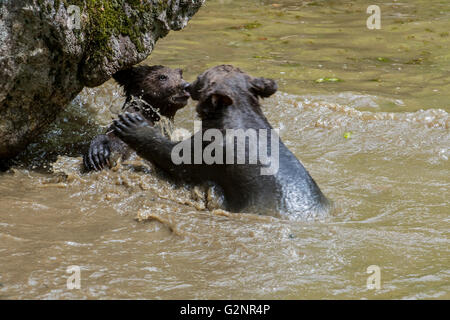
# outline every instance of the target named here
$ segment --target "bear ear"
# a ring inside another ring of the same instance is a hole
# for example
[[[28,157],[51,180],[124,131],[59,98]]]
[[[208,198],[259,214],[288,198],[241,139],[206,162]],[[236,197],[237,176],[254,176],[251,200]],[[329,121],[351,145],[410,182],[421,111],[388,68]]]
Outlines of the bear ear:
[[[132,81],[135,76],[135,70],[132,68],[127,69],[121,70],[117,72],[112,76],[116,82],[120,85],[124,87],[128,87],[131,85]]]
[[[278,87],[277,83],[273,79],[269,79],[260,77],[261,78],[253,78],[251,82],[252,87],[251,89],[259,96],[263,98],[264,98],[268,97],[272,95],[277,91]]]
[[[180,74],[180,76],[183,76],[183,72],[182,69],[178,68],[174,70]]]
[[[234,103],[233,102],[233,101],[229,95],[222,93],[214,93],[209,97],[211,97],[211,101],[212,105],[216,108],[221,107],[226,107]]]

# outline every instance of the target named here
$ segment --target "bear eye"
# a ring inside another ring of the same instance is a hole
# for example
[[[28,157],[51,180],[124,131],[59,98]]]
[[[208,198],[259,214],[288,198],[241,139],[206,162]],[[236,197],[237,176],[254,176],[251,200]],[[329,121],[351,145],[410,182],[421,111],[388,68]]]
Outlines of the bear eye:
[[[168,79],[169,78],[165,75],[159,75],[158,78],[160,81],[164,81]]]

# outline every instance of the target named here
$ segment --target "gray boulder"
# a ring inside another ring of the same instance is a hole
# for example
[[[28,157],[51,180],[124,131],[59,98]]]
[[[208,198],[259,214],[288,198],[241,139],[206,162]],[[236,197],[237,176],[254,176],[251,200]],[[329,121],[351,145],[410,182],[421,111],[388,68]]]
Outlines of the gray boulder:
[[[140,62],[152,52],[155,42],[172,30],[181,30],[202,5],[202,0],[49,0],[0,0],[0,160],[10,158],[17,154],[50,123],[55,119],[57,115],[85,86],[92,87],[100,85],[111,77],[115,72]]]

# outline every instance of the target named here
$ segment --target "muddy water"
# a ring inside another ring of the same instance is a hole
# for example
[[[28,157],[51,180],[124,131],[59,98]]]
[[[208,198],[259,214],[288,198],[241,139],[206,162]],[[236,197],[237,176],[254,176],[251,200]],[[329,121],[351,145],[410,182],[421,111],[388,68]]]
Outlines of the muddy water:
[[[449,111],[449,40],[450,4],[445,1],[386,2],[382,6],[382,30],[370,31],[365,26],[367,1],[283,1],[225,1],[209,1],[184,31],[172,34],[159,42],[148,63],[182,67],[188,80],[208,67],[221,63],[233,63],[254,75],[274,77],[280,84],[280,92],[263,102],[263,110],[274,127],[279,128],[286,145],[299,157],[326,195],[336,203],[336,211],[325,220],[291,222],[268,217],[206,209],[209,200],[203,191],[170,182],[150,164],[136,157],[102,173],[82,174],[80,153],[88,140],[108,123],[124,100],[117,86],[111,81],[98,88],[84,90],[43,136],[20,157],[21,162],[0,177],[0,298],[137,298],[160,299],[197,298],[264,298],[287,299],[338,298],[450,298],[449,219],[450,152]],[[68,290],[66,268],[74,264],[81,268],[81,289]],[[367,289],[367,268],[371,265],[380,266],[381,289]],[[192,130],[194,110],[192,103],[177,116],[176,126]],[[315,82],[321,78],[337,78],[338,82]]]

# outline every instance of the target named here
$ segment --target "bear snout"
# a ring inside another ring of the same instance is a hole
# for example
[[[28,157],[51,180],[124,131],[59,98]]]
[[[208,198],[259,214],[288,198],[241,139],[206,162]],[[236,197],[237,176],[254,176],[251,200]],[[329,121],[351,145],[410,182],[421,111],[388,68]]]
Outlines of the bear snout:
[[[184,82],[182,85],[183,89],[189,93],[189,89],[191,85],[189,82],[185,81]]]
[[[185,89],[190,95],[193,100],[199,100],[199,90],[197,88],[197,81],[193,83],[188,85]]]
[[[183,81],[182,86],[181,84],[182,89],[186,96],[191,97],[191,93],[190,92],[191,88],[191,84],[189,82],[185,81]]]

